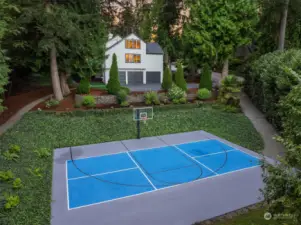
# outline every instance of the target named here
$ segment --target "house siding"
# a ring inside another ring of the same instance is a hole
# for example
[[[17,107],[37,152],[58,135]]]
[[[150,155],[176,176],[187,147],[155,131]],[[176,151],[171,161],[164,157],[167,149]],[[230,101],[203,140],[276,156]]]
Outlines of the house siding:
[[[111,66],[112,62],[112,57],[114,53],[116,54],[117,58],[118,67],[120,71],[143,71],[144,75],[144,80],[143,84],[146,81],[145,76],[146,71],[156,71],[161,72],[161,81],[162,83],[163,71],[163,55],[158,55],[146,54],[146,43],[135,35],[133,34],[132,34],[113,47],[107,50],[106,55],[109,55],[105,62],[105,80],[104,78],[105,83],[107,83],[109,79],[109,70]],[[141,40],[141,48],[139,49],[126,49],[125,44],[125,40],[127,39],[137,39]],[[133,54],[140,54],[141,56],[141,63],[126,63],[125,58],[125,54],[128,54],[126,53]]]

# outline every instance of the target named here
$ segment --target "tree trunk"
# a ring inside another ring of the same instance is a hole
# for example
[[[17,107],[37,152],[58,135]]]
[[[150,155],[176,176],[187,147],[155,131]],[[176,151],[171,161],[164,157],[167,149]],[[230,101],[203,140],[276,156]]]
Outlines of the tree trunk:
[[[66,96],[70,94],[70,90],[68,85],[67,80],[70,75],[66,72],[62,72],[60,75],[60,80],[61,88],[63,96]]]
[[[229,71],[229,59],[227,58],[224,62],[222,72],[222,79],[228,75]]]
[[[281,52],[282,51],[284,50],[285,42],[285,37],[287,22],[288,10],[289,0],[285,0],[282,13],[280,25],[280,31],[279,40],[279,44],[278,48]]]
[[[56,99],[59,101],[61,101],[63,98],[62,89],[61,91],[60,81],[58,73],[58,67],[57,63],[56,50],[55,46],[53,46],[50,52],[51,70],[52,85],[55,99]]]

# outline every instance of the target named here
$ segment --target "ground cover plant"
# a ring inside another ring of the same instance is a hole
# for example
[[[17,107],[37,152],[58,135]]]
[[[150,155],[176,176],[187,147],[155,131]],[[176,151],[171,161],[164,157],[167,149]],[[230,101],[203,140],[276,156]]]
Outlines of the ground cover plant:
[[[44,154],[45,150],[40,150],[44,148],[49,150],[61,147],[72,146],[136,138],[136,129],[135,124],[132,119],[132,109],[116,109],[112,110],[77,112],[60,114],[41,112],[32,112],[25,115],[22,120],[15,125],[12,129],[3,134],[0,138],[0,148],[1,152],[6,151],[12,143],[21,147],[20,155],[17,161],[8,161],[1,159],[0,168],[1,171],[11,170],[15,176],[22,180],[22,188],[14,190],[14,195],[19,196],[20,202],[16,207],[9,210],[0,209],[0,224],[17,225],[45,225],[50,224],[51,190],[52,178],[52,151],[48,154]],[[142,136],[150,136],[197,130],[205,130],[233,142],[243,146],[257,151],[263,149],[263,143],[261,138],[254,128],[249,120],[242,114],[227,113],[211,107],[211,105],[204,105],[200,107],[192,104],[177,106],[172,105],[161,107],[161,106],[154,108],[155,118],[147,122],[147,125],[142,124]]]

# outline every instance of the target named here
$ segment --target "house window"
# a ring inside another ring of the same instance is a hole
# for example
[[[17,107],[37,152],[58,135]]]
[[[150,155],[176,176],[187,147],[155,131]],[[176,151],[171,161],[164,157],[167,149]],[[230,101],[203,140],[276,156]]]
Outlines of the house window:
[[[141,63],[141,55],[139,54],[125,54],[126,63]]]
[[[140,40],[126,40],[125,42],[127,50],[128,49],[139,49],[141,48],[141,44]]]

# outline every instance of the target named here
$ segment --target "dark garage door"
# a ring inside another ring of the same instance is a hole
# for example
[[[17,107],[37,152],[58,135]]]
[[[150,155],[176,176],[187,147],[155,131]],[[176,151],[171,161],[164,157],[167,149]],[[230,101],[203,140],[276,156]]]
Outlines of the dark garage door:
[[[125,77],[126,73],[125,71],[119,71],[119,79],[120,83],[122,86],[126,85],[126,75]]]
[[[129,71],[128,74],[128,82],[129,86],[131,84],[143,84],[143,72],[131,71]]]
[[[149,83],[161,83],[161,72],[146,72],[146,82]]]

